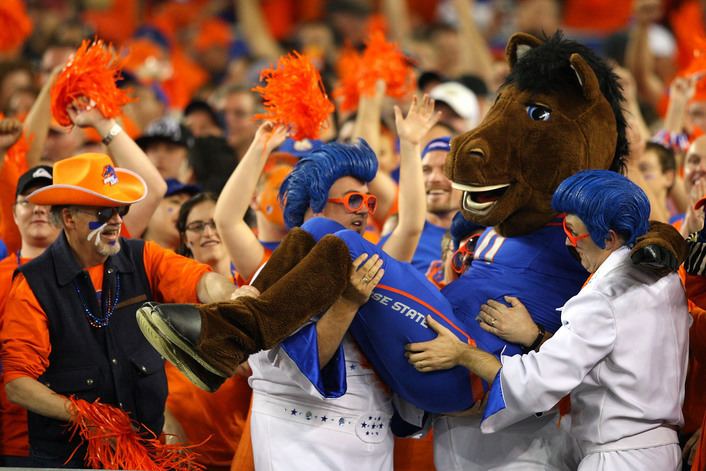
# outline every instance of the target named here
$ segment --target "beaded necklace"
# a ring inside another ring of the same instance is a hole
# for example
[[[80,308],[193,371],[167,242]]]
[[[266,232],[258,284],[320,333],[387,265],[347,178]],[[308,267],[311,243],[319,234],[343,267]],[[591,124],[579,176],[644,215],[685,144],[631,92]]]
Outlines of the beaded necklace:
[[[80,299],[84,309],[84,312],[90,325],[95,328],[99,328],[106,327],[109,323],[110,318],[113,314],[115,309],[119,302],[120,282],[119,273],[116,273],[115,290],[112,303],[110,302],[111,296],[109,289],[107,295],[104,299],[106,306],[104,317],[99,317],[93,314],[88,306],[78,285],[74,279],[74,287]]]

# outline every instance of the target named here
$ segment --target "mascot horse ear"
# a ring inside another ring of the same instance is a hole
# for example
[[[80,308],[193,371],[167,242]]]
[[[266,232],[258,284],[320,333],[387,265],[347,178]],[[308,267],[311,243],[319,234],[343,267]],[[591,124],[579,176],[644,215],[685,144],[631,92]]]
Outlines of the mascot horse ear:
[[[570,57],[570,61],[571,67],[577,77],[578,83],[582,90],[584,96],[589,102],[597,99],[602,95],[596,74],[581,55],[577,53],[573,53]]]
[[[508,41],[505,53],[510,67],[513,68],[518,60],[527,52],[531,49],[543,44],[543,41],[532,35],[520,32],[512,35]]]

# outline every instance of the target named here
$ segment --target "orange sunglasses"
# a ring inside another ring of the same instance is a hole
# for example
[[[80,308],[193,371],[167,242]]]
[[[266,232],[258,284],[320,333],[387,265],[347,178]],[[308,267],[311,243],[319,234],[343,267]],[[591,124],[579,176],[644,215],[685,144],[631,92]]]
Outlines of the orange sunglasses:
[[[470,266],[474,256],[475,251],[475,247],[480,236],[480,232],[479,234],[475,234],[470,237],[463,243],[460,246],[453,254],[451,260],[451,267],[453,271],[460,275],[464,273],[466,269]]]
[[[591,235],[587,233],[574,236],[569,229],[566,224],[566,220],[565,216],[562,223],[565,234],[569,240],[571,246],[576,247],[579,241],[586,238]]]
[[[351,192],[340,198],[329,198],[327,201],[332,203],[343,204],[347,212],[354,213],[360,211],[365,206],[370,215],[375,214],[377,203],[377,199],[375,195],[358,192]]]

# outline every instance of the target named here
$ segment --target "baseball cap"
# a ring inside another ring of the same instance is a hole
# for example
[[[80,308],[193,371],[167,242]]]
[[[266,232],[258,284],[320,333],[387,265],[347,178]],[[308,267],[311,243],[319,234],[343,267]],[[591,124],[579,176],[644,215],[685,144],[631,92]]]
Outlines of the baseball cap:
[[[201,192],[201,188],[197,185],[193,185],[185,184],[174,178],[170,178],[166,180],[167,186],[167,190],[164,197],[168,197],[175,194],[184,193],[188,194],[189,196],[193,196]]]
[[[419,90],[424,90],[427,85],[434,84],[439,84],[447,81],[442,75],[435,71],[423,71],[419,76],[417,80],[417,86]]]
[[[437,151],[450,152],[450,146],[451,136],[444,136],[432,140],[427,143],[423,150],[421,154],[423,159],[428,153]]]
[[[187,128],[179,123],[179,121],[170,117],[166,117],[155,121],[148,126],[144,134],[137,138],[136,142],[143,150],[158,142],[166,142],[182,146],[189,149],[193,143],[193,138]]]
[[[300,141],[296,141],[288,137],[278,148],[277,151],[286,153],[294,156],[298,158],[302,157],[318,149],[323,145],[323,141],[314,139],[305,139]]]
[[[53,181],[52,178],[53,170],[51,166],[41,165],[32,168],[20,176],[18,180],[15,197],[28,193],[28,191],[51,185]]]
[[[476,96],[470,89],[458,82],[449,81],[438,85],[430,91],[430,97],[438,102],[441,102],[447,105],[459,116],[467,121],[469,129],[477,125],[480,118],[480,113],[479,104]]]

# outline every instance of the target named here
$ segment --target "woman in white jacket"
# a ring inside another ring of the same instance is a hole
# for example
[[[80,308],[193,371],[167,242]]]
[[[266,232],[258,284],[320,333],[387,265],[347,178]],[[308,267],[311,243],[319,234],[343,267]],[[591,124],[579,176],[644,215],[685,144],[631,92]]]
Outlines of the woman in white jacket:
[[[568,393],[571,398],[571,432],[579,442],[582,454],[579,470],[676,470],[681,456],[676,431],[683,421],[681,410],[687,362],[689,319],[684,291],[676,273],[660,278],[631,264],[629,247],[648,230],[649,204],[644,192],[626,178],[614,172],[591,170],[581,172],[564,181],[555,192],[552,203],[555,210],[566,213],[564,224],[568,245],[575,250],[583,266],[593,274],[583,289],[562,307],[562,327],[536,351],[524,355],[496,357],[464,344],[432,320],[430,324],[440,335],[430,342],[408,345],[408,357],[418,370],[427,372],[462,364],[491,384],[481,429],[485,432],[493,432],[525,418],[551,409]],[[495,324],[493,317],[507,314],[504,306],[484,312],[486,323]]]

